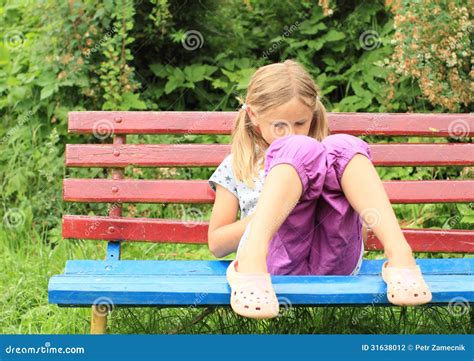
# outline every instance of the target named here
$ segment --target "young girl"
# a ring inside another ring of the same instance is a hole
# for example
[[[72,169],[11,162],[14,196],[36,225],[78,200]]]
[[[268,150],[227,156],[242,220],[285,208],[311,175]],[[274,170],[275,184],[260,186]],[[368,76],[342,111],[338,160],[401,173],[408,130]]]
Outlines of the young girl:
[[[387,297],[391,303],[401,305],[415,305],[429,302],[432,296],[400,228],[382,183],[371,161],[372,157],[367,142],[348,134],[329,135],[326,111],[319,97],[318,89],[308,72],[298,63],[292,60],[260,67],[251,78],[245,102],[239,112],[232,134],[231,151],[208,180],[216,195],[209,226],[208,242],[211,252],[218,258],[237,251],[236,259],[227,268],[227,279],[231,288],[231,306],[236,313],[250,318],[270,318],[278,315],[279,304],[271,282],[271,275],[353,275],[358,273],[362,260],[366,230],[361,221],[367,224],[382,243],[388,260],[382,266],[382,276],[387,285]],[[241,211],[241,220],[235,221],[239,207]]]

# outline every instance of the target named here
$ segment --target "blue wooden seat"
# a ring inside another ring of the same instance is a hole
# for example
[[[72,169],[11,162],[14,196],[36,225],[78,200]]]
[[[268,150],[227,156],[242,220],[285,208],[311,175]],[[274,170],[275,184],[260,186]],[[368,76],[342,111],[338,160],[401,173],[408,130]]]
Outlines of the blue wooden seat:
[[[206,260],[121,260],[121,249],[127,242],[168,242],[192,244],[207,244],[208,223],[180,220],[122,217],[122,203],[213,203],[214,195],[206,180],[158,180],[124,179],[125,167],[204,167],[217,166],[231,149],[228,144],[126,144],[126,134],[230,134],[236,114],[232,112],[70,112],[68,132],[93,134],[102,141],[108,133],[114,140],[109,144],[72,144],[66,146],[65,159],[67,167],[102,167],[111,169],[111,179],[65,178],[63,185],[63,199],[68,202],[113,203],[108,216],[63,215],[63,238],[107,242],[106,260],[68,260],[63,274],[52,276],[48,284],[49,302],[62,307],[92,307],[91,333],[105,333],[107,313],[97,312],[100,307],[158,306],[162,307],[230,305],[230,290],[224,273],[230,261]],[[468,303],[474,301],[474,231],[458,229],[427,229],[403,228],[404,235],[415,252],[455,252],[469,255],[464,258],[444,258],[416,259],[433,294],[432,304]],[[271,276],[281,305],[391,305],[386,298],[386,285],[380,275],[383,259],[364,260],[358,276]],[[448,137],[453,122],[460,121],[467,124],[467,136],[473,136],[474,116],[467,114],[398,114],[328,113],[331,133],[392,136],[397,135]],[[370,144],[374,164],[378,166],[474,166],[474,145],[470,143],[390,143],[386,144]],[[384,181],[391,203],[474,203],[474,180],[447,180]],[[370,231],[365,246],[366,251],[383,249],[380,242]]]
[[[99,299],[102,304],[110,303],[110,306],[171,306],[187,306],[228,305],[230,289],[226,280],[225,271],[230,261],[191,261],[187,260],[171,261],[126,260],[118,261],[102,261],[79,260],[67,262],[65,274],[51,277],[49,285],[49,301],[65,306],[89,306]],[[272,276],[272,281],[281,304],[300,305],[345,305],[374,304],[387,305],[386,286],[379,274],[383,260],[364,260],[358,276]],[[457,297],[461,297],[470,302],[474,300],[474,257],[461,259],[418,259],[417,261],[432,291],[434,304],[447,304]]]

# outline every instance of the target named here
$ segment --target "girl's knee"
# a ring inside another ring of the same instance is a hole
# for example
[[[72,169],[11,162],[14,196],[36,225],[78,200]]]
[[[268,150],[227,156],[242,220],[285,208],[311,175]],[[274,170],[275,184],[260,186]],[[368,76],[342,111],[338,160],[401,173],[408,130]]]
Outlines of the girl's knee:
[[[293,155],[297,157],[301,157],[309,154],[313,154],[324,152],[324,147],[321,142],[307,135],[294,134],[292,135],[284,136],[272,142],[269,147],[266,154],[267,158],[278,154]]]
[[[347,165],[356,154],[361,154],[367,157],[372,162],[372,155],[367,142],[355,136],[347,134],[334,134],[323,139],[322,142],[327,149],[329,160],[330,158],[332,165],[333,164],[338,181],[340,182],[345,169]]]
[[[322,142],[326,147],[334,149],[334,151],[342,157],[347,159],[351,159],[355,153],[359,153],[363,154],[371,160],[372,160],[372,155],[368,143],[361,139],[355,136],[348,134],[339,133],[330,135],[323,139]]]
[[[311,137],[304,135],[290,135],[278,139],[272,142],[266,153],[264,174],[265,178],[272,168],[278,164],[284,163],[291,164],[297,172],[302,183],[303,191],[302,199],[317,198],[321,191],[327,169],[326,164],[326,149],[322,143]]]
[[[362,140],[361,139],[350,134],[339,133],[337,134],[332,134],[326,137],[322,140],[322,143],[326,145],[343,146],[351,145],[360,140]]]

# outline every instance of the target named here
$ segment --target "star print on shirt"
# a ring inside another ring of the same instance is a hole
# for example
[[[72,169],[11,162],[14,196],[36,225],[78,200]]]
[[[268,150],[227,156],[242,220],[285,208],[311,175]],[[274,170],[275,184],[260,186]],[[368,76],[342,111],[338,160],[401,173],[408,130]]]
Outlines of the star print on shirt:
[[[229,176],[226,176],[225,179],[229,182],[232,180]]]

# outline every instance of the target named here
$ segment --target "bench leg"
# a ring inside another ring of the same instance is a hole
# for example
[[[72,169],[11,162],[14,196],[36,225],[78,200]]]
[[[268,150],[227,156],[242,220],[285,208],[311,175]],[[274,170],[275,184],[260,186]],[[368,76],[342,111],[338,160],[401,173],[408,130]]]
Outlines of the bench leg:
[[[107,318],[107,313],[103,311],[103,306],[99,305],[92,305],[92,311],[91,320],[90,333],[93,334],[105,334],[106,332]]]

